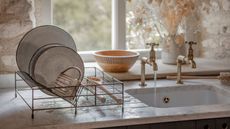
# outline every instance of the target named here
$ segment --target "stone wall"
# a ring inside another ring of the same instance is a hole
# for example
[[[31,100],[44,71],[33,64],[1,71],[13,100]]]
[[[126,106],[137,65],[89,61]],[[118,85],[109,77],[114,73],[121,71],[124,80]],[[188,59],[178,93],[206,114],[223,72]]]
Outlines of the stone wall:
[[[16,49],[19,41],[26,32],[35,26],[35,14],[37,19],[38,25],[47,23],[37,18],[42,17],[47,17],[48,15],[40,16],[43,14],[47,14],[46,12],[40,13],[36,12],[39,10],[44,10],[37,6],[43,2],[46,0],[37,0],[34,4],[34,0],[0,0],[0,73],[13,72],[17,69],[15,58]],[[209,58],[222,59],[230,62],[230,0],[194,0],[199,8],[197,15],[192,23],[200,24],[200,25],[195,27],[201,28],[197,32],[195,36],[201,44],[196,48],[202,57]],[[37,4],[36,9],[35,8],[35,4]]]
[[[206,1],[201,4],[202,6],[200,12],[202,24],[201,23],[202,31],[201,29],[202,45],[202,56],[208,58],[212,58],[229,61],[230,63],[230,0],[203,0]]]
[[[230,62],[230,0],[192,0],[195,2],[195,6],[196,10],[190,16],[186,17],[186,35],[185,39],[190,41],[191,39],[199,43],[195,47],[194,45],[195,55],[196,57],[199,56],[206,58],[209,58],[221,60],[225,61]]]
[[[33,14],[33,7],[34,5],[32,0],[0,0],[0,73],[12,72],[16,70],[17,68],[15,57],[16,49],[19,42],[23,35],[34,26],[35,22]]]

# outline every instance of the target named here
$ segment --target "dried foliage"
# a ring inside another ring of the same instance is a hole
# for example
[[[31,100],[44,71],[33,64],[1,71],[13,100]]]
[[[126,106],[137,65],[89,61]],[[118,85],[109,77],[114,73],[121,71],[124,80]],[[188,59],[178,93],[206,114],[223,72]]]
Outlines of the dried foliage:
[[[179,24],[181,23],[183,18],[187,16],[195,9],[194,0],[149,0],[148,4],[151,4],[152,8],[156,8],[154,7],[158,6],[158,11],[159,9],[158,13],[160,14],[157,14],[161,20],[167,30],[170,35],[175,35],[177,32]]]
[[[169,36],[174,38],[177,44],[183,44],[184,40],[183,28],[179,33],[179,29],[183,24],[183,22],[184,18],[190,15],[194,12],[195,8],[195,0],[140,0],[130,0],[127,2],[132,3],[136,3],[136,6],[133,7],[133,22],[130,23],[132,23],[140,26],[142,25],[143,27],[138,29],[141,29],[145,31],[142,31],[143,35],[148,35],[154,31],[159,34],[161,39],[162,39]]]

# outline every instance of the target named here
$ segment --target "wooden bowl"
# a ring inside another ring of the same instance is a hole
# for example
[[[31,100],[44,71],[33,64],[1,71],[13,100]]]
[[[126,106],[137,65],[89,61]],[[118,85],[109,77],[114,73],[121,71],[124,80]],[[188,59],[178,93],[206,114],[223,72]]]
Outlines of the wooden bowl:
[[[136,61],[139,55],[139,53],[131,51],[121,50],[104,50],[102,51],[98,51],[94,53],[94,54],[96,61],[103,70],[107,72],[117,72],[115,73],[122,72],[127,72],[133,65]]]

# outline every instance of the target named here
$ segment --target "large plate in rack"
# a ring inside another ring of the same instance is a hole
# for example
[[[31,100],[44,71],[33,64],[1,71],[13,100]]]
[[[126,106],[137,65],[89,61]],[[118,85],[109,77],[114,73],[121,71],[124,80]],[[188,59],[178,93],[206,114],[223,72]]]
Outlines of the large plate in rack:
[[[69,71],[68,75],[72,77],[73,78],[80,78],[78,82],[81,82],[84,76],[84,64],[79,54],[70,48],[62,46],[54,46],[47,49],[41,54],[33,61],[34,67],[33,65],[34,70],[30,73],[32,78],[35,80],[39,83],[48,88],[56,86],[55,85],[55,83],[59,75],[64,71],[70,67],[78,67],[83,75],[80,75],[78,71]],[[78,86],[74,88],[67,88],[66,94],[67,93],[74,93],[78,90]],[[56,89],[51,89],[52,92],[58,94]],[[46,91],[44,92],[50,95],[53,95],[47,91]]]
[[[32,57],[37,50],[41,47],[51,43],[60,43],[65,46],[71,48],[75,51],[77,51],[75,43],[73,39],[67,32],[60,28],[55,26],[49,25],[43,25],[45,26],[40,26],[33,29],[26,33],[19,43],[16,54],[16,59],[19,70],[24,72],[29,73],[29,64]]]

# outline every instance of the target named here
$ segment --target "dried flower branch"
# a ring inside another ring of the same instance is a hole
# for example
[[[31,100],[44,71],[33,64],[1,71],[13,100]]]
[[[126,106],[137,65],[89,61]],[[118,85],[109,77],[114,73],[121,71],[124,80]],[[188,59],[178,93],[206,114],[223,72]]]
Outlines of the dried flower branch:
[[[177,44],[183,44],[184,40],[184,35],[181,31],[181,26],[183,22],[184,17],[189,16],[193,11],[195,7],[194,2],[195,4],[195,0],[128,0],[128,6],[132,4],[132,10],[127,14],[131,14],[127,17],[128,29],[128,34],[131,34],[127,37],[135,37],[140,40],[145,40],[143,41],[139,41],[139,43],[143,45],[146,40],[151,39],[158,40],[156,41],[161,41],[165,40],[166,41],[168,36],[173,37],[173,38]]]

